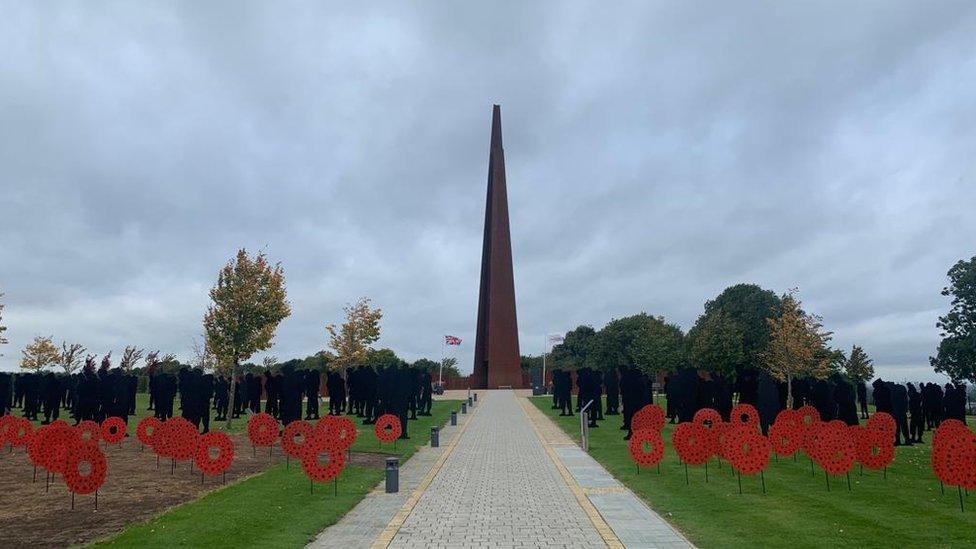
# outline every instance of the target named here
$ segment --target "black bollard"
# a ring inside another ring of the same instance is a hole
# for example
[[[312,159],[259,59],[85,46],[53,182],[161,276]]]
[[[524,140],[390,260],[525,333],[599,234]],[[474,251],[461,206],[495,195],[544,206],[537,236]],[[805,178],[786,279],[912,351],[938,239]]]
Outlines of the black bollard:
[[[467,412],[467,402],[462,402],[461,405],[461,414],[466,414]]]
[[[439,447],[439,428],[435,426],[431,426],[431,433],[430,437],[431,443],[431,447],[435,448]]]
[[[473,397],[474,402],[477,402],[478,398],[478,396],[476,392],[475,394],[474,392]]]
[[[451,412],[450,421],[450,425],[452,426],[456,426],[457,424],[457,414],[456,410]]]
[[[386,458],[385,479],[385,493],[396,493],[399,491],[398,480],[398,458],[392,457]]]
[[[468,399],[468,403],[467,401],[468,406],[473,406],[473,397],[470,397],[469,395]]]

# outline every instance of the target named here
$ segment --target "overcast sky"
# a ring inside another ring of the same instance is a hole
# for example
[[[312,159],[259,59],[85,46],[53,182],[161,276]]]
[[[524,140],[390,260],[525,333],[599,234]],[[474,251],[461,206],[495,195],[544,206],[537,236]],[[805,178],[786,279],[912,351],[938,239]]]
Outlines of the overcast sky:
[[[753,282],[780,293],[797,286],[807,309],[820,314],[839,348],[862,344],[886,379],[934,378],[927,359],[940,341],[935,319],[949,304],[939,293],[953,262],[976,254],[976,39],[976,5],[971,2],[617,2],[353,3],[351,8],[323,2],[143,2],[51,4],[2,1],[0,5],[0,279],[10,344],[1,348],[0,369],[16,369],[23,346],[39,333],[82,343],[99,354],[133,344],[188,358],[218,270],[240,247],[263,251],[284,266],[293,314],[281,324],[272,353],[280,359],[305,356],[326,347],[325,323],[341,320],[343,304],[368,295],[384,310],[381,343],[408,359],[440,356],[443,334],[461,336],[460,366],[470,372],[475,328],[491,104],[501,104],[522,354],[541,353],[545,335],[646,310],[690,329],[706,302],[732,283]]]

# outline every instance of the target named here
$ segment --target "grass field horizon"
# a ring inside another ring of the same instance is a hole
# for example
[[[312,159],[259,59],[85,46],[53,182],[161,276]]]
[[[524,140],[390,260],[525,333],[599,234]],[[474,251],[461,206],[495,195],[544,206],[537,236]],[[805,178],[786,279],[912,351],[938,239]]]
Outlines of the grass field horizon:
[[[703,466],[689,467],[689,484],[685,479],[685,469],[670,444],[672,425],[665,425],[666,452],[658,475],[656,468],[645,468],[638,473],[621,430],[622,416],[610,416],[589,432],[589,453],[612,474],[697,545],[704,548],[733,547],[814,547],[837,546],[862,547],[972,547],[976,544],[976,507],[976,498],[964,496],[967,512],[960,511],[956,488],[946,488],[944,496],[929,464],[931,430],[925,433],[923,444],[896,448],[896,456],[885,477],[881,471],[852,471],[850,493],[845,476],[831,478],[829,492],[823,470],[817,465],[811,475],[810,461],[801,451],[796,458],[771,458],[765,473],[766,491],[763,495],[759,476],[741,476],[743,494],[738,491],[738,480],[726,462],[720,465],[714,457],[709,463],[707,483]],[[529,399],[578,443],[580,437],[578,416],[560,417],[549,396]]]
[[[383,479],[384,469],[348,465],[340,475],[335,495],[332,483],[316,485],[310,494],[309,482],[298,463],[293,460],[290,464],[280,463],[259,474],[212,492],[198,499],[171,509],[144,523],[133,524],[120,533],[96,544],[114,547],[170,547],[174,546],[209,547],[238,547],[243,545],[259,547],[300,547],[308,543],[317,533],[336,522],[363,499]],[[358,436],[350,451],[377,453],[401,458],[401,465],[421,447],[430,443],[430,426],[442,426],[448,422],[451,410],[459,410],[460,400],[434,400],[430,415],[408,423],[411,439],[398,441],[397,445],[378,443],[373,433],[372,425],[362,425],[360,420],[355,420]]]

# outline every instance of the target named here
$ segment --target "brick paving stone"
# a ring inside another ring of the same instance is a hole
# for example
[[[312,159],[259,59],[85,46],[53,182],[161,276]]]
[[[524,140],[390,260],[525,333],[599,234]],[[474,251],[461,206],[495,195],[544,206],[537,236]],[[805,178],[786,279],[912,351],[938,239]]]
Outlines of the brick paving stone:
[[[390,547],[409,547],[418,543],[427,547],[456,547],[470,544],[476,547],[556,546],[567,547],[607,547],[603,540],[549,457],[513,393],[509,391],[488,391],[480,394],[477,413],[471,419],[454,450],[392,540]]]

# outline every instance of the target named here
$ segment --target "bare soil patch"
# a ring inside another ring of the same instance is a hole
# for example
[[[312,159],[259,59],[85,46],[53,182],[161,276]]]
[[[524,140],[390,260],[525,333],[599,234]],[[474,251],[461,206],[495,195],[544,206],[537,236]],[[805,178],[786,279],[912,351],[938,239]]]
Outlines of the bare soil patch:
[[[205,477],[201,484],[201,473],[188,462],[177,462],[173,471],[170,459],[161,459],[157,470],[157,457],[150,448],[143,449],[134,436],[126,439],[121,446],[102,446],[108,461],[108,476],[98,495],[98,509],[94,508],[94,495],[75,496],[75,509],[71,509],[71,495],[60,477],[53,479],[46,491],[44,470],[38,469],[36,482],[32,481],[35,470],[22,447],[9,454],[9,448],[0,452],[0,548],[34,547],[63,547],[87,543],[110,535],[130,524],[146,521],[172,507],[189,502],[224,486],[221,477]],[[285,461],[280,446],[275,446],[270,457],[268,449],[253,450],[244,433],[230,434],[235,444],[235,459],[226,475],[226,486]],[[382,467],[384,457],[376,454],[352,453],[348,463],[369,467]],[[294,459],[291,467],[299,466]]]

